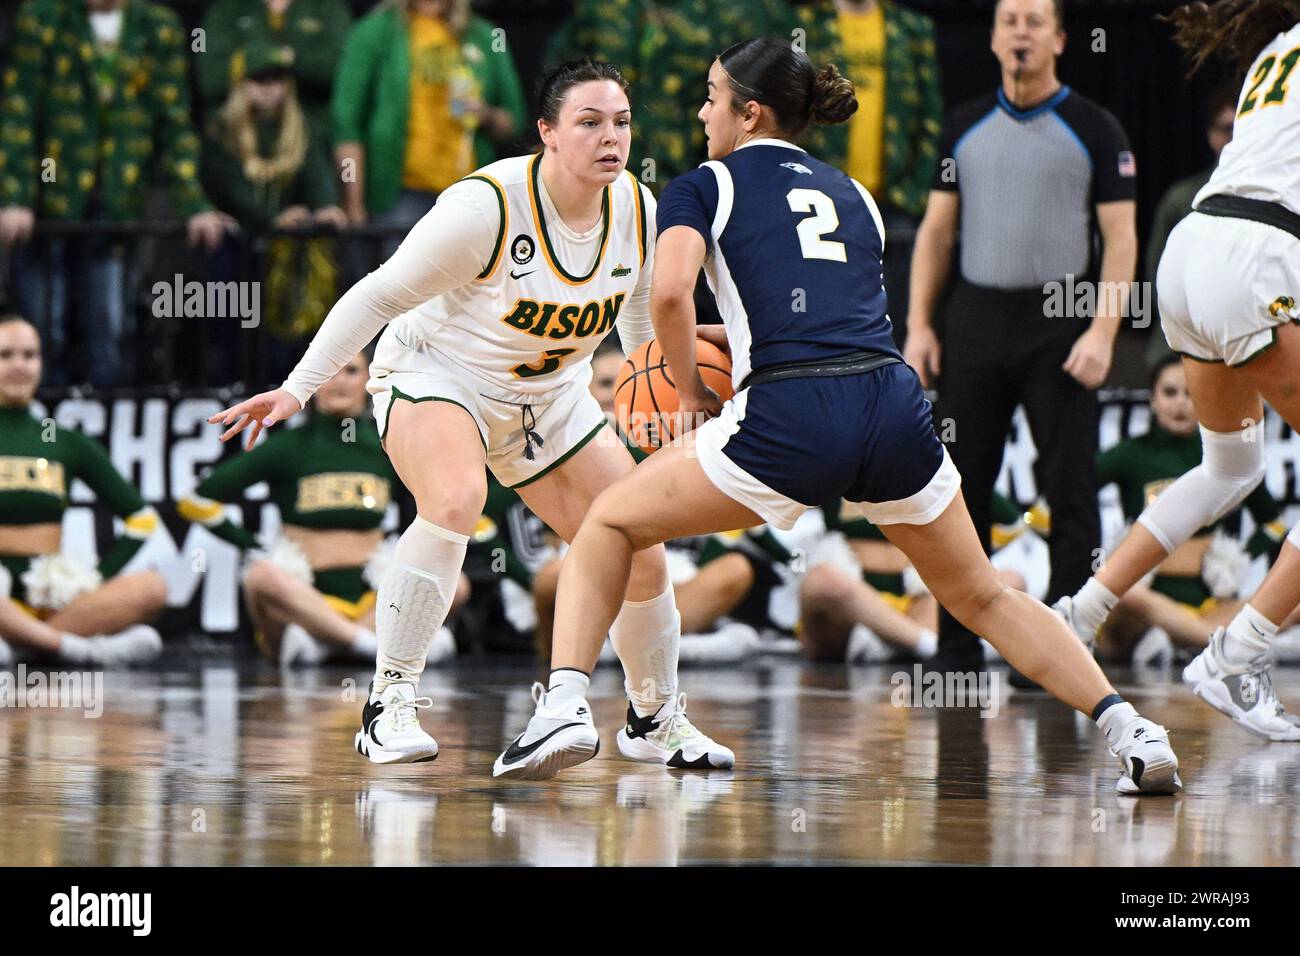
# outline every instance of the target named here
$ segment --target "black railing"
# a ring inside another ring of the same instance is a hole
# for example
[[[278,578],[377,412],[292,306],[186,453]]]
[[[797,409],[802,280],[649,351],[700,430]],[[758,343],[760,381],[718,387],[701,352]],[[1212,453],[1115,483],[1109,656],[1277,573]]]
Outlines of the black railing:
[[[44,339],[47,383],[150,386],[179,382],[192,386],[263,385],[279,380],[296,359],[331,305],[352,283],[377,266],[407,231],[403,226],[363,225],[340,230],[316,225],[257,233],[229,231],[216,251],[188,243],[185,221],[125,221],[39,221],[30,240],[7,251],[8,270],[0,300],[36,324]],[[116,340],[116,361],[104,358],[112,344]],[[120,333],[112,337],[107,329],[120,322]]]

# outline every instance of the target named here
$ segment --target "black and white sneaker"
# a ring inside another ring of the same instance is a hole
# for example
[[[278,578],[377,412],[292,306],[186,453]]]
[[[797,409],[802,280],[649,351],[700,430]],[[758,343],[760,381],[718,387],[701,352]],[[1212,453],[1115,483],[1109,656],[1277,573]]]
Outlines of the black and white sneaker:
[[[433,706],[430,698],[416,696],[414,685],[409,683],[392,683],[380,694],[374,693],[372,681],[371,692],[363,711],[361,728],[354,737],[355,750],[375,763],[385,764],[432,761],[438,753],[438,743],[421,728],[417,716],[417,709]]]
[[[549,779],[562,770],[592,759],[599,751],[599,737],[595,728],[588,703],[582,698],[550,704],[545,686],[536,682],[531,690],[536,709],[523,734],[516,738],[494,763],[493,776],[530,780]]]
[[[685,714],[686,694],[682,693],[668,701],[654,714],[640,718],[629,703],[626,725],[620,729],[616,739],[619,751],[627,760],[661,763],[674,768],[708,770],[733,768],[735,761],[734,753],[728,748],[711,739],[692,724]]]

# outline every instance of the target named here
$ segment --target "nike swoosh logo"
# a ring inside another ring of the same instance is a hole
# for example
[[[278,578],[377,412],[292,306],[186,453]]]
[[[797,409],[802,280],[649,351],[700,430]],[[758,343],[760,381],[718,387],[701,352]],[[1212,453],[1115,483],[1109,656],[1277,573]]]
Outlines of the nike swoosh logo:
[[[537,270],[532,270],[528,272],[517,274],[512,270],[510,273],[511,278],[517,280],[532,274]]]
[[[541,745],[561,731],[576,726],[582,726],[577,722],[573,722],[561,726],[523,748],[519,746],[519,741],[522,740],[522,735],[513,741],[502,756],[502,765],[509,765],[514,764],[527,757],[537,750]]]

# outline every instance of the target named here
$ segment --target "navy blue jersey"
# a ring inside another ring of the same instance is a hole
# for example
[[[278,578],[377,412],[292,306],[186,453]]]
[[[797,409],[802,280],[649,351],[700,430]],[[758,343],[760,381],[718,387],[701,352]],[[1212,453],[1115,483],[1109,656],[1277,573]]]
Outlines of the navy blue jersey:
[[[896,355],[882,278],[883,227],[878,210],[866,189],[842,172],[782,140],[762,139],[745,144],[720,161],[711,161],[669,182],[657,206],[657,233],[681,224],[699,231],[709,251],[704,268],[732,345],[733,381],[738,384],[751,370],[786,363],[824,359],[870,348]]]

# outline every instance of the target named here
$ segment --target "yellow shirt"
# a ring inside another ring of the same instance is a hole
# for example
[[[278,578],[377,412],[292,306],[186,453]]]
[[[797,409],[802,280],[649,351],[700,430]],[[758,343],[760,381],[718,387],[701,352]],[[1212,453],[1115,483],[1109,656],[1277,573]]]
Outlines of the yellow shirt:
[[[883,7],[879,3],[868,13],[838,12],[838,24],[849,77],[853,83],[859,106],[850,123],[848,139],[847,173],[875,194],[883,187],[884,161],[883,153],[885,109],[885,27]]]
[[[408,21],[409,52],[411,66],[409,111],[402,186],[411,189],[439,192],[474,170],[472,130],[455,115],[453,108],[464,93],[460,88],[472,82],[461,57],[458,39],[441,19],[412,15]]]

